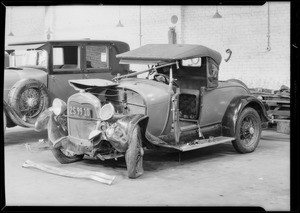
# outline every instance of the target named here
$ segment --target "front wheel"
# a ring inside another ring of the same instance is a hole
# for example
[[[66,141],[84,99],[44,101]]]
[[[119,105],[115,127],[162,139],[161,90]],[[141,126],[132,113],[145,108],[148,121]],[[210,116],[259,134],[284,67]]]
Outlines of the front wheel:
[[[128,175],[129,178],[136,178],[142,175],[144,170],[143,169],[143,156],[144,152],[142,146],[141,133],[139,125],[136,125],[132,133],[131,139],[129,142],[129,146],[125,154],[125,157]]]
[[[259,142],[262,129],[261,128],[261,120],[259,115],[256,110],[252,109],[254,108],[246,107],[242,112],[238,118],[237,121],[236,129],[235,134],[235,138],[236,138],[232,143],[236,151],[240,153],[248,153],[253,152],[256,148]]]
[[[83,159],[84,155],[77,155],[72,152],[69,151],[64,149],[64,148],[60,146],[61,147],[57,148],[52,147],[51,150],[55,158],[62,164],[66,164],[71,163],[82,160],[82,157]],[[67,140],[65,137],[63,140]]]
[[[82,160],[82,159],[84,155],[75,155],[64,150],[53,148],[51,150],[55,158],[62,164],[66,164],[71,163]]]

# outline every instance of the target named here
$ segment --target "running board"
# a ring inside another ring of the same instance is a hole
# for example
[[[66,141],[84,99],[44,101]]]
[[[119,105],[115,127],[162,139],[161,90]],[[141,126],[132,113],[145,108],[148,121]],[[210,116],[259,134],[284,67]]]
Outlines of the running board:
[[[197,139],[193,141],[186,144],[175,146],[174,147],[174,148],[179,150],[183,152],[197,149],[214,145],[223,143],[230,142],[236,139],[232,137],[228,137],[220,136],[218,137],[211,137],[208,139]]]

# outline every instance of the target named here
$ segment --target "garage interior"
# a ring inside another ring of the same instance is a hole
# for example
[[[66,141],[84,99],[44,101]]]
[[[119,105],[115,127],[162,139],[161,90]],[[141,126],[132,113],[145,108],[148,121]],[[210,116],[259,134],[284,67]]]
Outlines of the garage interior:
[[[7,129],[4,137],[5,197],[7,206],[258,206],[270,211],[290,211],[290,148],[289,113],[282,116],[279,112],[280,122],[276,120],[263,129],[261,140],[255,152],[244,155],[236,153],[230,143],[223,144],[183,153],[179,161],[177,152],[168,153],[145,150],[144,166],[145,172],[144,176],[135,180],[128,179],[126,175],[126,165],[124,159],[104,161],[98,161],[87,159],[77,163],[62,165],[54,159],[49,149],[29,150],[26,145],[35,143],[42,139],[47,140],[47,131],[36,132],[32,129],[17,127]],[[167,43],[204,45],[221,53],[222,57],[219,75],[220,81],[234,78],[242,81],[258,96],[271,107],[273,115],[278,117],[278,110],[289,111],[286,100],[278,99],[278,93],[283,92],[282,88],[290,88],[290,14],[291,4],[287,2],[267,2],[262,5],[238,6],[194,6],[82,6],[48,6],[24,7],[10,6],[6,7],[5,45],[16,42],[51,40],[66,40],[73,39],[120,40],[128,43],[131,50],[146,44],[162,44]],[[27,160],[75,172],[82,171],[102,172],[117,177],[112,185],[101,184],[92,180],[63,177],[50,174],[38,170],[23,168],[22,164]],[[138,66],[132,66],[131,70],[140,70]],[[279,108],[284,104],[285,108]]]

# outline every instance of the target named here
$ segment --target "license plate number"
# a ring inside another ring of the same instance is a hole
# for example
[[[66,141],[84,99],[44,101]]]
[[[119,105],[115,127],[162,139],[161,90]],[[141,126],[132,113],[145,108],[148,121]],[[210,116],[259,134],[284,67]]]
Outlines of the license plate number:
[[[92,116],[92,111],[91,109],[87,107],[77,106],[69,106],[69,115],[71,116],[82,117],[87,118],[91,118]]]

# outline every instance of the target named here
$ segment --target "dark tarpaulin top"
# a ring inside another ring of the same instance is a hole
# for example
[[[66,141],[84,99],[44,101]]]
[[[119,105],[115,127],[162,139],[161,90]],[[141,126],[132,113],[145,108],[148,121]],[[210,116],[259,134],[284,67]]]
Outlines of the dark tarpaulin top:
[[[171,61],[194,58],[197,57],[210,57],[219,65],[221,62],[222,57],[220,53],[207,47],[201,45],[183,44],[148,44],[134,50],[123,53],[116,56],[117,58],[121,59],[121,63],[129,63],[131,62],[136,63],[139,61],[144,61],[144,62],[148,61],[154,63],[154,62]]]

